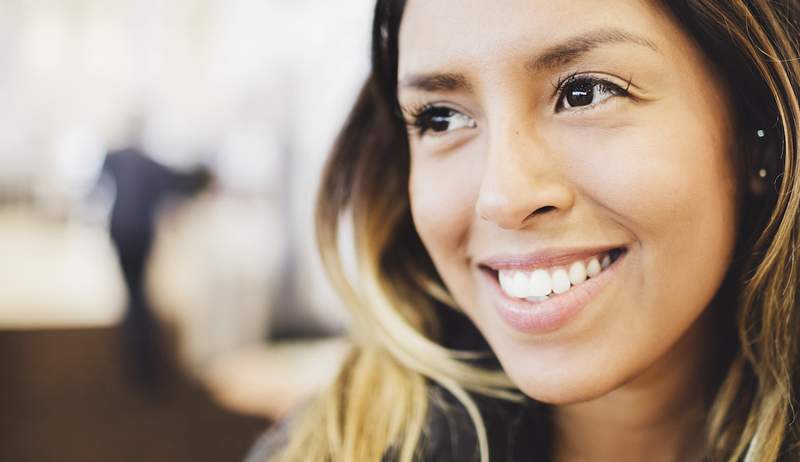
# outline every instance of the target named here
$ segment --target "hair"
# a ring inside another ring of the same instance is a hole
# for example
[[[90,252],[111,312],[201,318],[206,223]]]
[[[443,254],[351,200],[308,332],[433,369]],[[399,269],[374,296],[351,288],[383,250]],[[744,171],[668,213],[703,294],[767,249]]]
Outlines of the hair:
[[[377,0],[372,35],[372,69],[330,156],[320,189],[317,210],[317,238],[325,268],[353,315],[353,347],[334,383],[305,408],[291,427],[291,439],[277,459],[283,461],[379,461],[390,449],[403,462],[417,460],[425,438],[425,420],[429,410],[428,382],[435,382],[455,396],[465,408],[475,428],[482,461],[490,460],[486,429],[474,397],[478,395],[517,401],[524,398],[501,370],[480,367],[471,360],[481,353],[450,350],[442,346],[437,307],[459,310],[436,271],[415,230],[410,211],[408,191],[409,153],[406,129],[399,110],[396,96],[399,29],[405,2],[401,0]],[[798,156],[800,121],[799,1],[793,0],[667,0],[661,4],[689,34],[729,86],[739,136],[734,163],[742,186],[754,165],[770,165],[773,182],[762,197],[739,193],[740,218],[734,262],[717,295],[727,305],[728,329],[721,332],[720,374],[710,394],[705,438],[707,458],[716,461],[767,461],[800,460],[800,424],[795,413],[800,375],[800,322],[798,312],[800,186]],[[338,253],[344,220],[351,222],[358,263],[357,277],[349,280]],[[756,129],[766,129],[773,141],[767,150],[754,144]]]

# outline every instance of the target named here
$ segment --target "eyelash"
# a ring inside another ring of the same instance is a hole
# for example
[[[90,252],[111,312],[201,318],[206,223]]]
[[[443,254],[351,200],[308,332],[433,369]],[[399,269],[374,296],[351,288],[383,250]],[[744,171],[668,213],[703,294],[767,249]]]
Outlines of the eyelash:
[[[601,91],[610,93],[614,97],[620,96],[630,97],[629,89],[633,80],[628,79],[624,88],[608,80],[575,72],[562,77],[553,85],[554,89],[553,97],[557,96],[555,112],[561,112],[568,109],[560,107],[566,96],[565,90],[570,85],[579,83],[591,86],[591,88],[600,87]],[[403,111],[411,116],[406,122],[409,133],[414,133],[421,138],[434,127],[431,119],[437,115],[436,111],[449,112],[449,115],[462,114],[458,109],[436,103],[429,103],[415,107],[403,107]],[[584,111],[597,105],[597,104],[586,106],[581,106],[574,111]],[[445,131],[437,134],[447,133]]]
[[[427,132],[433,128],[433,122],[431,119],[440,114],[435,114],[439,111],[454,114],[462,113],[457,109],[435,103],[428,103],[417,107],[407,108],[402,111],[410,114],[410,120],[406,121],[407,128],[410,133],[415,133],[420,137],[424,136]]]
[[[581,83],[591,85],[591,87],[600,86],[603,91],[611,93],[613,97],[621,96],[626,97],[630,97],[629,89],[632,84],[632,79],[630,78],[627,80],[624,88],[608,80],[590,75],[586,75],[579,72],[574,72],[566,76],[562,77],[553,85],[554,89],[554,96],[557,96],[557,102],[556,113],[565,109],[558,108],[566,96],[565,90],[570,84]],[[596,105],[585,106],[586,110]]]

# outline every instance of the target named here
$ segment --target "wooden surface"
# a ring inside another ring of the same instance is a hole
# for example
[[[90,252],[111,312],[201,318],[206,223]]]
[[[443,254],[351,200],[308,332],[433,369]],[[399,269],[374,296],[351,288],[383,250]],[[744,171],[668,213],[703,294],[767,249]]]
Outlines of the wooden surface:
[[[215,404],[204,390],[187,379],[173,367],[168,367],[162,383],[157,389],[142,388],[132,381],[121,355],[119,329],[115,328],[32,331],[0,331],[0,461],[29,462],[201,462],[240,461],[256,438],[268,425],[263,419],[234,414]]]

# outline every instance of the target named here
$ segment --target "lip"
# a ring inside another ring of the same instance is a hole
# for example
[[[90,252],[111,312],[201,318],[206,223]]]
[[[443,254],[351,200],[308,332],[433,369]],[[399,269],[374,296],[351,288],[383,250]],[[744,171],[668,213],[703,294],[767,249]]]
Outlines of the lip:
[[[544,334],[554,332],[561,328],[578,315],[611,282],[628,255],[628,249],[624,248],[625,250],[614,262],[594,278],[590,278],[579,285],[561,294],[552,295],[546,301],[534,302],[510,297],[501,288],[495,272],[481,270],[489,285],[496,311],[505,322],[513,329],[522,333],[531,334]],[[517,268],[526,268],[529,266],[513,266]],[[609,249],[624,247],[610,247]]]
[[[582,260],[608,252],[614,249],[626,249],[625,245],[619,245],[615,246],[608,246],[588,248],[571,248],[553,249],[522,255],[516,254],[498,255],[478,261],[479,265],[491,268],[496,271],[503,269],[532,270],[549,267],[566,265],[578,260]]]

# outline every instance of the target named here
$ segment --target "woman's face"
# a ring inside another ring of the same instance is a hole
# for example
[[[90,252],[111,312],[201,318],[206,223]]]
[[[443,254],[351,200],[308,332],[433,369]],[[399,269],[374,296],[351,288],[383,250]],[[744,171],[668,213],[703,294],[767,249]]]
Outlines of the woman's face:
[[[512,380],[529,396],[550,403],[570,403],[600,396],[646,373],[658,360],[674,356],[719,288],[732,257],[736,221],[731,112],[724,85],[697,48],[666,11],[653,2],[630,0],[595,1],[505,0],[409,0],[400,31],[398,97],[410,124],[411,173],[409,183],[412,212],[418,233],[456,301],[484,335]]]

